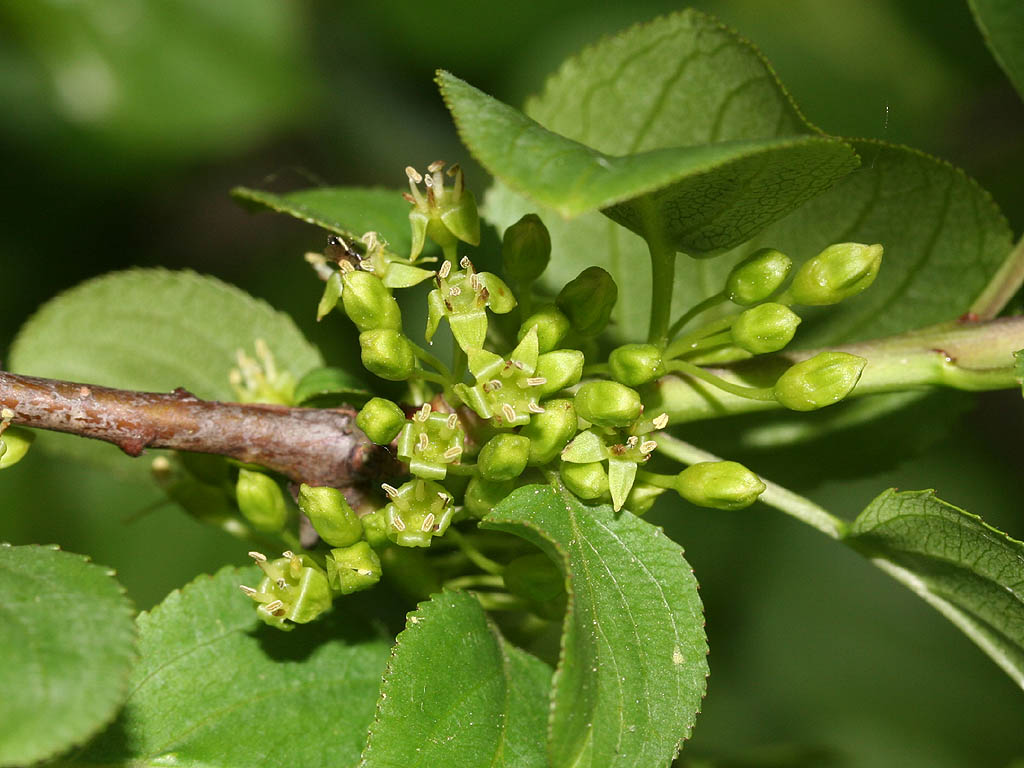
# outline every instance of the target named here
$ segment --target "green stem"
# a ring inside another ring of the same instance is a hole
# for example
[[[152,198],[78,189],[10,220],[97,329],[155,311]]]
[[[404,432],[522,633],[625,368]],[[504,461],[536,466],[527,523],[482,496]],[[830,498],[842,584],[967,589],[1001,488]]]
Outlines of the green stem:
[[[661,488],[670,490],[674,490],[676,486],[676,476],[651,472],[643,470],[639,470],[636,475],[636,479],[641,482]]]
[[[712,348],[727,345],[733,342],[732,331],[724,331],[692,343],[689,349],[685,354],[690,354],[694,352],[703,351]]]
[[[445,587],[451,589],[468,589],[480,587],[495,588],[504,588],[504,581],[500,575],[480,574],[471,574],[450,579],[443,583]]]
[[[736,314],[709,323],[681,337],[670,344],[663,355],[666,360],[683,355],[696,349],[697,343],[708,337],[724,332],[731,328],[736,319]]]
[[[500,575],[504,570],[504,566],[489,558],[485,555],[464,536],[457,530],[453,528],[449,528],[447,536],[452,538],[459,548],[472,563],[482,570],[489,574],[496,575]]]
[[[415,356],[432,367],[442,375],[447,378],[452,376],[447,366],[438,358],[419,345],[414,342],[409,341]]]
[[[648,200],[644,206],[645,236],[651,257],[652,275],[651,309],[648,342],[662,348],[668,344],[675,273],[676,247],[666,239],[653,210],[653,206]]]
[[[671,372],[681,372],[702,380],[734,396],[760,401],[766,401],[775,402],[774,389],[770,387],[752,387],[735,384],[709,372],[703,368],[692,363],[680,360],[670,360],[665,362],[665,367]]]
[[[846,533],[848,526],[844,520],[833,515],[810,500],[762,477],[766,490],[759,496],[759,501],[771,506],[816,529],[833,539],[842,539]],[[705,451],[670,435],[664,432],[656,434],[659,453],[682,463],[690,465],[702,462],[710,462],[723,461],[720,457]]]
[[[668,335],[670,339],[675,337],[691,320],[700,314],[726,301],[727,297],[724,292],[720,292],[698,303],[676,320],[671,327]]]
[[[947,323],[896,336],[832,348],[865,358],[868,362],[861,378],[850,397],[943,387],[974,391],[1019,387],[1013,352],[1024,348],[1024,317],[1008,317],[981,323]],[[685,377],[665,376],[650,388],[645,395],[645,407],[652,412],[667,412],[673,424],[740,413],[782,408],[772,400],[755,400],[726,391],[710,390]],[[823,350],[802,350],[761,356],[726,367],[700,369],[705,374],[740,388],[773,382],[781,372],[793,364],[811,357]]]
[[[1024,236],[1022,236],[1007,258],[985,288],[972,305],[969,311],[975,315],[981,320],[989,320],[995,318],[1020,288],[1024,281]]]

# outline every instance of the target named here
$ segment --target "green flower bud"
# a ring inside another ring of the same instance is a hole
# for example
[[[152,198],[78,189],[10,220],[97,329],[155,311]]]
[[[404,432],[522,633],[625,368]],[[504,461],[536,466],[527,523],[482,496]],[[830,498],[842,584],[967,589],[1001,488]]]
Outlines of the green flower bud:
[[[654,504],[655,502],[667,489],[642,483],[635,483],[630,491],[623,507],[633,514],[639,516],[646,514]]]
[[[577,431],[577,415],[572,399],[555,399],[544,402],[544,412],[533,415],[529,423],[521,429],[519,435],[530,438],[530,453],[528,464],[534,466],[545,464],[557,456]]]
[[[580,498],[587,500],[596,499],[607,493],[609,488],[608,476],[601,462],[578,464],[563,462],[560,468],[560,475],[567,488]]]
[[[610,274],[600,267],[592,266],[582,271],[578,276],[563,287],[556,299],[556,303],[569,319],[573,328],[582,336],[596,336],[607,326],[617,299],[618,288]]]
[[[287,522],[288,512],[287,505],[282,491],[274,480],[261,472],[240,469],[236,486],[236,497],[239,509],[244,517],[258,530],[266,532],[276,532],[282,530]]]
[[[356,420],[357,425],[367,436],[371,441],[378,445],[388,445],[396,438],[406,422],[405,414],[399,406],[391,401],[379,397],[375,397],[368,401],[358,414]]]
[[[775,383],[774,394],[777,401],[786,408],[798,411],[811,411],[839,402],[849,395],[859,380],[867,361],[863,358],[843,352],[822,352],[809,359],[794,365],[784,372]]]
[[[342,273],[343,290],[341,296],[345,312],[362,332],[380,329],[401,330],[401,313],[397,302],[378,277],[365,271],[350,269]]]
[[[387,517],[383,508],[361,517],[360,522],[363,528],[363,536],[370,545],[376,549],[379,549],[389,544],[387,533],[388,526]]]
[[[494,482],[475,476],[468,482],[463,501],[464,507],[470,515],[480,518],[491,512],[493,508],[507,497],[515,487],[515,483],[511,481]]]
[[[536,280],[544,271],[550,259],[551,247],[550,235],[542,220],[535,214],[531,213],[524,216],[514,224],[507,228],[503,236],[502,251],[503,272],[509,279],[518,283],[530,283]]]
[[[643,407],[639,394],[633,389],[614,381],[588,381],[581,386],[575,395],[574,402],[577,412],[581,418],[598,426],[615,427],[626,427],[641,414]]]
[[[735,266],[727,277],[725,292],[730,301],[741,306],[750,306],[768,298],[779,289],[791,270],[792,262],[785,254],[770,248],[763,248],[756,251]]]
[[[752,504],[767,488],[758,476],[739,463],[730,461],[698,462],[679,473],[676,482],[676,490],[685,499],[698,506],[729,510],[742,509]]]
[[[520,476],[525,469],[529,458],[531,442],[529,438],[514,433],[501,433],[490,439],[480,451],[477,461],[478,468],[483,478],[492,481],[512,480]]]
[[[399,381],[409,378],[413,372],[415,365],[415,356],[410,343],[406,337],[398,331],[389,329],[380,329],[362,332],[359,337],[362,363],[369,371],[386,380]]]
[[[334,271],[327,280],[324,291],[318,305],[317,312],[317,322],[333,310],[341,296],[343,288],[343,284],[340,271]]]
[[[612,351],[608,361],[612,377],[617,381],[631,387],[640,386],[661,377],[665,372],[661,351],[658,347],[650,344],[626,344]]]
[[[360,541],[350,546],[332,549],[326,560],[327,576],[331,588],[343,595],[368,589],[376,584],[381,578],[382,568],[379,557],[367,541]]]
[[[561,596],[565,591],[565,578],[558,566],[544,553],[535,553],[519,557],[509,562],[502,574],[507,591],[531,601],[541,602]]]
[[[753,354],[761,354],[774,352],[783,349],[792,339],[802,319],[785,305],[770,302],[756,306],[741,313],[733,323],[732,332],[734,342],[740,347]]]
[[[544,384],[538,385],[538,397],[545,397],[578,383],[582,375],[585,359],[584,355],[581,351],[573,349],[563,349],[545,353],[539,356],[534,376],[544,379]]]
[[[5,469],[19,462],[26,454],[35,437],[35,432],[17,427],[9,427],[0,438],[0,469]]]
[[[308,623],[332,607],[332,595],[326,572],[308,556],[285,552],[282,558],[270,560],[260,553],[251,553],[258,565],[266,574],[257,589],[243,586],[242,590],[258,604],[257,613],[264,622],[283,630],[289,630],[294,627],[287,622]]]
[[[532,327],[537,326],[539,348],[540,352],[547,352],[556,348],[571,328],[569,319],[553,305],[546,305],[535,312],[523,321],[518,333],[518,337],[520,341]]]
[[[873,283],[879,271],[883,253],[882,245],[867,245],[855,243],[842,243],[829,246],[800,267],[788,292],[795,303],[814,306],[836,304],[863,291]]]
[[[363,538],[363,527],[358,516],[350,506],[340,490],[330,487],[313,487],[302,483],[298,496],[298,506],[308,518],[322,540],[334,547],[346,547],[353,544]]]

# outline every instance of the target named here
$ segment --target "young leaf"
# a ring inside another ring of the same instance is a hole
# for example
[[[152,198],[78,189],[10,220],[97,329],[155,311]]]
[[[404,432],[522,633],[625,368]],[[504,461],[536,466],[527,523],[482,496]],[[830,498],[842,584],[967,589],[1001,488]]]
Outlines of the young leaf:
[[[81,743],[112,720],[127,691],[128,677],[134,655],[133,607],[110,570],[88,562],[86,558],[49,547],[4,545],[0,545],[0,591],[4,596],[0,622],[0,646],[3,650],[4,669],[0,682],[0,766],[21,766],[41,760]]]
[[[448,591],[435,595],[409,615],[407,627],[400,635],[384,677],[378,709],[361,765],[365,768],[404,767],[414,765],[476,765],[520,767],[546,766],[544,739],[551,671],[544,663],[506,642],[474,597],[464,593]]]
[[[564,569],[568,602],[559,664],[554,676],[548,747],[549,758],[553,766],[647,766],[668,764],[690,733],[706,687],[707,668],[703,613],[696,582],[680,548],[655,527],[626,512],[615,515],[609,505],[587,506],[566,491],[544,486],[526,486],[515,491],[486,518],[483,526],[513,533],[539,546]]]
[[[844,541],[924,599],[964,632],[1019,685],[1024,687],[1024,545],[986,524],[979,518],[938,499],[932,491],[898,492],[891,488],[875,499],[850,526]]]
[[[369,619],[341,615],[346,609],[340,605],[333,615],[290,634],[281,633],[260,623],[252,602],[239,592],[237,584],[258,581],[257,569],[226,567],[213,576],[202,576],[138,618],[140,660],[132,674],[129,697],[117,722],[90,745],[78,761],[89,766],[168,764],[233,768],[279,765],[337,767],[355,765],[365,739],[390,643],[382,637],[357,634]]]
[[[411,245],[411,233],[409,221],[410,205],[401,197],[401,192],[382,188],[322,187],[298,190],[281,195],[244,187],[237,187],[230,192],[234,198],[250,210],[269,210],[291,216],[342,236],[349,240],[356,240],[367,231],[375,231],[388,242],[391,250],[401,257],[408,257]]]
[[[1022,98],[1024,98],[1024,6],[1017,0],[967,0],[977,23],[995,59],[1002,67]]]

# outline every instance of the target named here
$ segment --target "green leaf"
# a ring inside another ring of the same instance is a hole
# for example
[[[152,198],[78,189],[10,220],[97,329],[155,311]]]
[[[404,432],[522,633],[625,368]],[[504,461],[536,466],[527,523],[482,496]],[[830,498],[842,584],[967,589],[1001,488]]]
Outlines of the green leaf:
[[[259,581],[258,569],[226,567],[213,576],[201,576],[182,590],[171,593],[158,607],[138,617],[140,660],[132,674],[130,693],[118,721],[91,744],[78,761],[87,765],[162,765],[231,767],[279,765],[339,767],[356,765],[369,726],[390,642],[381,637],[358,634],[371,620],[353,613],[351,600],[339,604],[331,616],[287,634],[261,624],[253,603],[238,591],[237,584]]]
[[[1024,99],[1024,6],[1017,0],[967,0],[976,21],[994,57],[1006,73],[1020,95]]]
[[[89,563],[85,557],[42,546],[11,546],[3,543],[0,547],[0,592],[5,596],[0,607],[0,638],[4,667],[0,685],[0,766],[22,766],[47,758],[84,741],[113,719],[127,692],[128,677],[134,657],[134,609],[109,569]]]
[[[568,599],[559,664],[555,674],[549,730],[548,754],[553,766],[646,766],[668,764],[691,732],[706,686],[707,668],[703,613],[696,582],[680,548],[655,527],[626,512],[615,515],[609,505],[587,506],[567,491],[543,486],[518,488],[485,519],[483,526],[512,533],[537,545],[564,569]]]
[[[202,399],[236,400],[228,377],[236,364],[236,352],[241,349],[253,357],[255,340],[264,339],[273,355],[279,371],[287,371],[297,380],[311,369],[324,364],[318,350],[307,342],[289,317],[241,291],[214,278],[187,272],[174,272],[158,269],[139,269],[109,274],[80,284],[49,301],[26,322],[12,345],[9,362],[12,370],[31,375],[135,390],[168,391],[181,386]],[[68,436],[47,434],[38,443],[58,447],[65,453],[110,465],[126,466],[117,448]],[[145,470],[141,461],[127,471]]]
[[[361,765],[366,768],[403,767],[415,765],[504,766],[516,767],[545,766],[544,739],[551,671],[544,663],[508,643],[485,614],[478,601],[469,594],[447,591],[436,595],[409,614],[407,628],[401,633],[384,677],[378,709]]]
[[[343,402],[356,405],[360,405],[373,396],[366,387],[365,383],[343,369],[335,367],[322,367],[311,370],[298,382],[294,394],[294,400],[298,405],[323,407],[327,404],[336,405]]]
[[[1024,545],[986,524],[979,518],[938,499],[932,491],[898,492],[891,488],[875,499],[850,526],[844,541],[925,600],[965,633],[1019,685],[1024,688]]]
[[[299,190],[280,195],[239,186],[230,192],[234,198],[251,210],[267,209],[286,214],[354,241],[368,231],[375,231],[388,241],[391,250],[399,256],[408,257],[411,246],[411,233],[409,219],[410,204],[403,199],[400,191],[381,188],[323,187]]]

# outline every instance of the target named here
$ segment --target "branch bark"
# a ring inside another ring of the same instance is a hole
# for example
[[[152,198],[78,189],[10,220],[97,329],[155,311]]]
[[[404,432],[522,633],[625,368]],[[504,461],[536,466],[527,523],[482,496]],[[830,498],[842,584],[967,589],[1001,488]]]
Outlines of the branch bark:
[[[138,456],[148,447],[216,454],[263,466],[295,481],[317,486],[347,487],[374,484],[403,472],[386,448],[375,445],[356,427],[354,408],[309,409],[260,404],[243,404],[201,400],[180,387],[171,393],[138,392],[0,372],[0,407],[14,411],[13,423],[28,427],[59,431],[113,443],[130,456]]]

